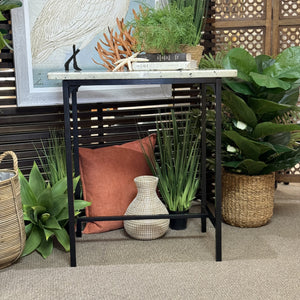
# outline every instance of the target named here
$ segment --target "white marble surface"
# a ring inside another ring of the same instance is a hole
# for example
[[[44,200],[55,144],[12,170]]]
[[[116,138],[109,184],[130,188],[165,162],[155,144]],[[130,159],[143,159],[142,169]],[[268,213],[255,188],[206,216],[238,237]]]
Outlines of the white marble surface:
[[[237,70],[211,69],[204,70],[192,70],[170,71],[144,71],[122,72],[106,72],[86,71],[52,72],[48,73],[48,79],[53,80],[70,80],[101,79],[144,79],[167,78],[212,78],[237,77]]]

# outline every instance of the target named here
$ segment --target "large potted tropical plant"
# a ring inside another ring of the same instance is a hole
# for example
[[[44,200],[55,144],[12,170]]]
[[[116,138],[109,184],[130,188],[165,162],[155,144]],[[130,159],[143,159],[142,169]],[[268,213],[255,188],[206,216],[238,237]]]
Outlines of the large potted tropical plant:
[[[156,123],[158,151],[156,155],[155,159],[147,157],[148,162],[153,174],[159,178],[158,185],[159,192],[163,201],[171,214],[185,213],[189,211],[193,199],[194,200],[199,186],[200,132],[193,119],[193,115],[191,111],[182,112],[176,112],[172,109],[171,113],[160,113]],[[170,228],[180,230],[186,228],[186,219],[171,219],[170,224]]]
[[[226,117],[223,123],[223,165],[224,169],[223,176],[223,220],[230,224],[242,227],[256,227],[266,224],[273,214],[273,200],[275,184],[274,172],[281,169],[290,168],[300,161],[300,149],[298,141],[300,126],[291,120],[300,112],[296,104],[299,97],[300,73],[300,47],[292,47],[285,50],[275,58],[265,55],[254,57],[244,49],[240,48],[231,49],[225,56],[222,62],[222,67],[228,69],[238,69],[238,75],[236,79],[223,80],[223,90],[222,97]]]

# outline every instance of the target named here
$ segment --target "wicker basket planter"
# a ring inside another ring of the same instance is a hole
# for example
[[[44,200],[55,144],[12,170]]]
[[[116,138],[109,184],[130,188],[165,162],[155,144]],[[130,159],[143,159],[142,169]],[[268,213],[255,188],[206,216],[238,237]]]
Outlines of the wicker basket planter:
[[[230,173],[223,171],[222,178],[222,214],[224,222],[237,227],[258,227],[266,224],[271,218],[273,214],[275,182],[275,175],[274,173],[266,175],[254,176],[241,175]]]
[[[181,46],[180,44],[180,51],[184,53],[190,53],[191,55],[192,60],[196,60],[197,62],[197,64],[198,66],[202,57],[202,54],[204,50],[204,47],[200,45],[192,46],[182,44]]]
[[[0,155],[0,164],[6,155],[12,156],[14,168],[13,170],[1,169],[0,172],[0,269],[1,269],[10,265],[20,257],[24,249],[26,238],[20,192],[20,185],[18,175],[18,167],[17,158],[14,152],[9,151]]]

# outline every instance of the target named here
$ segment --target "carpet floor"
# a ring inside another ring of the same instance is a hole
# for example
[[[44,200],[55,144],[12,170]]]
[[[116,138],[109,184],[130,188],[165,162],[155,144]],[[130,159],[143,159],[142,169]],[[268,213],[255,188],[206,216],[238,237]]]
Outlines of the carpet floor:
[[[275,194],[275,205],[273,217],[267,225],[257,228],[239,228],[222,223],[223,262],[215,262],[215,250],[214,227],[208,222],[207,233],[201,233],[199,219],[188,219],[188,230],[180,231],[169,230],[163,238],[150,241],[141,241],[130,239],[122,229],[101,234],[89,235],[76,240],[77,260],[78,267],[74,268],[69,267],[69,254],[64,252],[60,247],[55,247],[52,255],[45,260],[37,253],[22,258],[10,267],[0,270],[0,299],[109,299],[212,299],[300,299],[300,184],[290,183],[289,185],[279,184]]]

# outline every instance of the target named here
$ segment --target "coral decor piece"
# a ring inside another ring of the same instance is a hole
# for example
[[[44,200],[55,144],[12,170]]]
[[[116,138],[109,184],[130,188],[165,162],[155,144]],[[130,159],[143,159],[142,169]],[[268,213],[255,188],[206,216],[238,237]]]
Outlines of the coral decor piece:
[[[101,40],[97,44],[95,48],[98,53],[100,58],[104,62],[100,63],[92,59],[95,63],[104,67],[110,71],[114,70],[117,67],[116,62],[123,59],[130,57],[134,54],[134,45],[136,44],[136,40],[131,36],[132,27],[127,28],[124,23],[124,19],[116,19],[117,25],[119,32],[116,32],[112,29],[108,28],[109,36],[104,33],[105,41]],[[124,71],[124,67],[128,67],[126,68],[129,69],[127,62],[118,65],[117,71]]]

